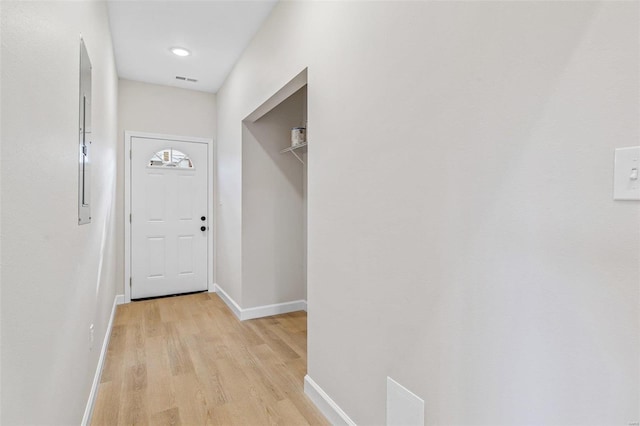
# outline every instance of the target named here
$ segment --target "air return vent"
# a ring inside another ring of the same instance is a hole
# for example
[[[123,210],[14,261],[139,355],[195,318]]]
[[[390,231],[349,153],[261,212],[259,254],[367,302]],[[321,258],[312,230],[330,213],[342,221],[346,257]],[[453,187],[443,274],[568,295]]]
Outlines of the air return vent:
[[[186,81],[188,82],[192,82],[194,83],[198,81],[197,79],[189,78],[181,76],[176,76],[175,78],[178,80]]]

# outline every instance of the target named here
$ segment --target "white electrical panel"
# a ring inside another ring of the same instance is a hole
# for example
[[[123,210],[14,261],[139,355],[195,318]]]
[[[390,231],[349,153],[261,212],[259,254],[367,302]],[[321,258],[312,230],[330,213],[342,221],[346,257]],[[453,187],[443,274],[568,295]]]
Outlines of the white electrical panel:
[[[79,103],[79,132],[78,183],[78,224],[87,224],[91,222],[91,209],[90,148],[92,141],[91,111],[92,93],[92,67],[84,41],[81,39],[80,44]]]
[[[640,200],[640,146],[620,148],[615,150],[614,181],[614,200]]]

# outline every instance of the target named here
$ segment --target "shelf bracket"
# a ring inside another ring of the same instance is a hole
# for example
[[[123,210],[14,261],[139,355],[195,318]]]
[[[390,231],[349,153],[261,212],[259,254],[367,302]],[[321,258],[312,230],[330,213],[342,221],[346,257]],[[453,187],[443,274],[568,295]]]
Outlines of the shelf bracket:
[[[302,160],[300,156],[298,156],[294,150],[289,151],[304,165],[305,164],[303,160]]]
[[[305,141],[304,143],[286,148],[280,151],[281,154],[284,154],[290,152],[304,165],[305,165],[305,163],[302,159],[295,151],[300,148],[306,147],[307,143]]]

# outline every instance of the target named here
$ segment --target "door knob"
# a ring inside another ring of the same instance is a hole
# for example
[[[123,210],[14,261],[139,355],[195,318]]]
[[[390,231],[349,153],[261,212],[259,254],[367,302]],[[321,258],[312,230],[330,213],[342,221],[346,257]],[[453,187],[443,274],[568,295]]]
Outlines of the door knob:
[[[205,226],[201,226],[200,229],[202,231],[206,231],[207,228]]]
[[[205,216],[201,216],[201,221],[205,221],[206,219],[206,217]]]

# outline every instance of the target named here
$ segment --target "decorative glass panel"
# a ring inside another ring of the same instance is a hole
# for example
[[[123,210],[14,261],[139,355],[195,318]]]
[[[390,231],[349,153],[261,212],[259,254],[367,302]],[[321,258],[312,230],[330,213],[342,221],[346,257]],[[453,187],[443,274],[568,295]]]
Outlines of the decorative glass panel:
[[[190,158],[180,151],[170,148],[169,148],[156,152],[150,160],[148,166],[151,167],[169,167],[186,169],[191,169],[194,167]]]

